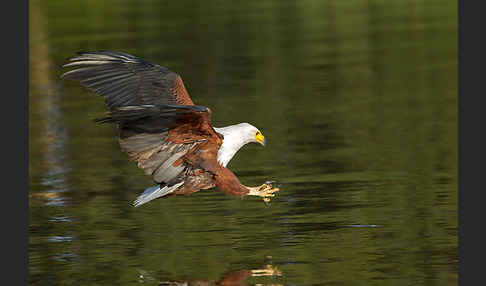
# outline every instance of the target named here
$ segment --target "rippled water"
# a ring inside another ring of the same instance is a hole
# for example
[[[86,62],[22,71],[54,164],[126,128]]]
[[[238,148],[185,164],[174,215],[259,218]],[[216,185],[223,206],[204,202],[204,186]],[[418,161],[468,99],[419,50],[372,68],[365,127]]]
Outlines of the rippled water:
[[[31,285],[166,285],[170,282],[224,283],[238,276],[242,284],[323,285],[457,285],[457,276],[457,3],[450,1],[258,1],[250,2],[130,1],[35,1],[30,1],[30,221],[29,268]],[[215,190],[201,191],[190,196],[160,199],[135,209],[129,203],[152,182],[119,149],[114,126],[93,124],[92,120],[105,112],[102,100],[74,82],[59,81],[62,63],[78,50],[118,49],[169,67],[181,75],[195,103],[212,108],[215,127],[246,121],[258,126],[268,140],[266,149],[255,144],[245,146],[228,165],[245,185],[258,185],[269,179],[281,183],[280,195],[267,206],[257,198],[234,199]],[[258,276],[267,267],[282,275]]]

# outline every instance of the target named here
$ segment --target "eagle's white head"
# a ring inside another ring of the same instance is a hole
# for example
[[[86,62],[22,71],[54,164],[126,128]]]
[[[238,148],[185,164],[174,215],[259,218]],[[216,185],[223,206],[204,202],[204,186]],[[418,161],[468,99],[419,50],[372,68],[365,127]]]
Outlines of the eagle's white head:
[[[265,147],[266,142],[264,137],[260,131],[255,127],[248,123],[239,123],[241,124],[231,125],[226,127],[218,128],[214,128],[216,132],[221,133],[224,137],[223,142],[219,150],[217,159],[220,164],[225,167],[240,148],[246,144],[252,142],[259,143]]]

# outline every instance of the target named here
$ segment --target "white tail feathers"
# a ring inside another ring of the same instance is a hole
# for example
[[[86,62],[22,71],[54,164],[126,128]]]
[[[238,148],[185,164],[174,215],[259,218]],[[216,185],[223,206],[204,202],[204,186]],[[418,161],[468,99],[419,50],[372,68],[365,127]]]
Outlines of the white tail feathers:
[[[161,186],[159,185],[147,188],[133,203],[134,207],[137,207],[150,201],[168,194],[171,193],[183,184],[185,182],[181,182],[171,186],[165,186],[161,188]]]

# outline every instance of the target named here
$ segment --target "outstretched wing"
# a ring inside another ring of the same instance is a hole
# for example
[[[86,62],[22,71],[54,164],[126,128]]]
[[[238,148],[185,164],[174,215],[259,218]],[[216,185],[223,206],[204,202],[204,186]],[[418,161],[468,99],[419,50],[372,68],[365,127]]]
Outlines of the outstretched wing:
[[[182,105],[193,105],[180,76],[165,67],[150,63],[142,59],[122,52],[106,51],[100,51],[96,52],[78,52],[78,55],[68,59],[70,62],[64,65],[65,68],[76,68],[64,74],[60,77],[66,79],[79,80],[82,85],[103,97],[110,110],[123,106],[177,104]]]
[[[64,67],[75,67],[74,70],[64,73],[61,77],[67,79],[80,80],[82,85],[103,96],[110,110],[105,117],[96,120],[102,123],[118,123],[121,149],[129,154],[131,160],[136,161],[141,168],[157,182],[172,185],[182,181],[189,167],[181,158],[202,142],[209,142],[219,148],[222,142],[220,136],[211,125],[209,109],[203,106],[194,105],[187,92],[180,77],[165,67],[155,65],[136,57],[124,53],[107,51],[99,52],[82,52],[72,58]]]
[[[160,106],[152,105],[129,106],[116,109],[108,113],[105,117],[98,119],[99,122],[118,123],[120,127],[120,143],[121,149],[129,154],[131,160],[137,161],[139,167],[143,169],[146,174],[152,175],[154,180],[160,183],[173,184],[183,180],[188,166],[181,158],[189,152],[199,144],[205,142],[212,144],[217,148],[221,145],[222,140],[212,127],[210,121],[210,110],[202,106],[164,105]]]

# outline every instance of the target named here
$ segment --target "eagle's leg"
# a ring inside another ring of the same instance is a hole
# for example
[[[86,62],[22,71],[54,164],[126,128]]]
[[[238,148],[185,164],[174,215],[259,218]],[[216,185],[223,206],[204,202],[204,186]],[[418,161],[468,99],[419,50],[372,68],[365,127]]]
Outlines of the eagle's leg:
[[[262,197],[265,202],[269,202],[271,197],[274,197],[275,195],[274,193],[279,191],[279,188],[272,188],[272,185],[265,183],[260,186],[254,187],[246,187],[249,189],[249,193],[247,195],[257,196]]]

